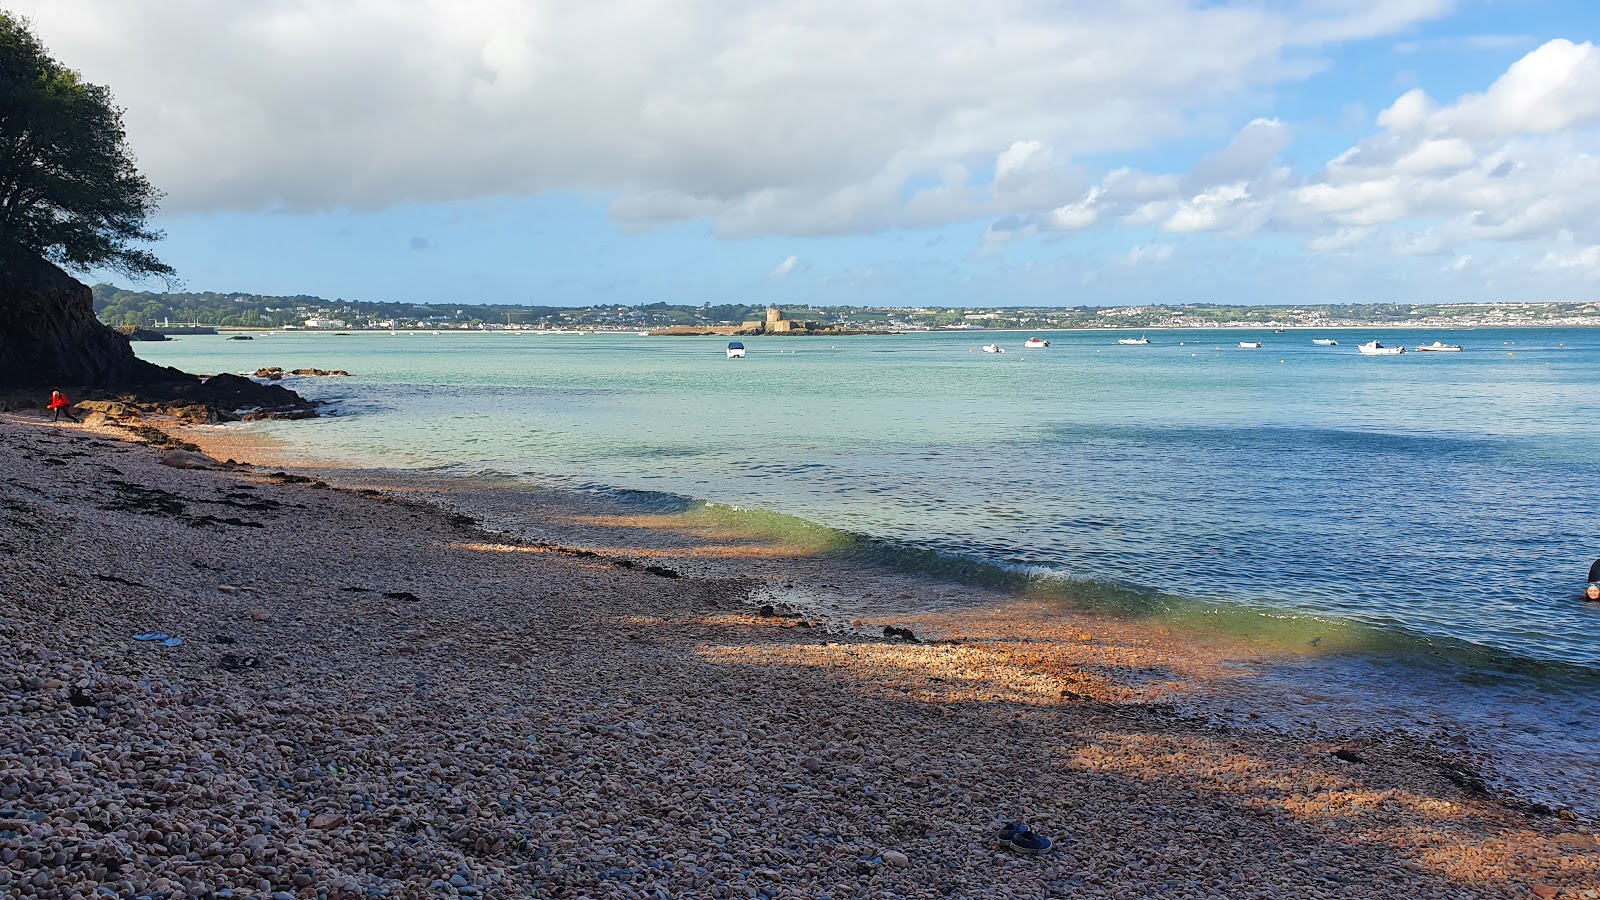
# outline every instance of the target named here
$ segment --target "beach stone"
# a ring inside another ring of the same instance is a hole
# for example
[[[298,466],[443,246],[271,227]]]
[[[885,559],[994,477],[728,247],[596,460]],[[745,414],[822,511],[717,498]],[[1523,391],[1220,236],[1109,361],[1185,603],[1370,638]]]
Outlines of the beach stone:
[[[249,611],[248,616],[251,620],[265,622],[271,621],[271,615],[264,610],[260,609],[253,609]]]
[[[905,854],[898,851],[890,850],[882,852],[880,855],[885,864],[894,867],[904,867],[909,865],[909,859]]]
[[[163,465],[183,469],[210,469],[216,464],[216,460],[203,453],[175,448],[166,451],[161,454],[159,460]]]
[[[1560,889],[1554,886],[1546,884],[1536,884],[1531,889],[1532,895],[1543,900],[1552,900],[1560,895]]]
[[[807,757],[801,762],[801,767],[807,771],[814,774],[819,772],[823,769],[824,765],[822,761],[815,757]]]

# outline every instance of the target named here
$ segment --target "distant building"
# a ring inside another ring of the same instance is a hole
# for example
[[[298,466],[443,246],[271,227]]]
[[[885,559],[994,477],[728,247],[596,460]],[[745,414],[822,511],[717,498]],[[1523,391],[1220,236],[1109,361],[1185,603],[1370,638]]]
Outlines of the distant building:
[[[798,332],[815,330],[819,323],[807,320],[790,320],[785,318],[782,310],[776,307],[771,307],[766,312],[764,321],[744,321],[740,330],[744,332],[773,334]]]

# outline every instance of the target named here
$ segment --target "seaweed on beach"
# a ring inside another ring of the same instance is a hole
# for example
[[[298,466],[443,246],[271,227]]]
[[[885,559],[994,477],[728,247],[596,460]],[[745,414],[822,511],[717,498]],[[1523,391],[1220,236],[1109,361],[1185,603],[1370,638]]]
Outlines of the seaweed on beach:
[[[104,483],[111,487],[116,496],[106,502],[99,504],[99,508],[110,511],[124,511],[171,518],[193,527],[202,527],[208,525],[223,525],[235,527],[264,528],[264,524],[232,517],[224,518],[208,514],[196,516],[189,514],[189,504],[200,503],[220,503],[220,501],[208,501],[182,497],[163,490],[134,484],[119,480],[110,480]]]

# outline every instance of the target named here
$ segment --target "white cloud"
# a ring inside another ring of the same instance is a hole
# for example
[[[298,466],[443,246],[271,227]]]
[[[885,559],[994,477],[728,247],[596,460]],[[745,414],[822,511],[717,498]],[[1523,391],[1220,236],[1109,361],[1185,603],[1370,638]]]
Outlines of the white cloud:
[[[1332,233],[1317,236],[1307,242],[1308,249],[1322,253],[1341,253],[1350,251],[1363,245],[1371,238],[1374,229],[1358,227],[1344,227]]]
[[[1192,114],[1317,69],[1310,51],[1332,42],[1393,34],[1444,11],[1446,0],[1290,0],[1275,4],[1134,0],[1068,8],[1022,0],[865,4],[850,0],[563,2],[559,0],[348,0],[336,4],[290,0],[175,0],[157,5],[108,0],[16,0],[54,54],[115,91],[142,167],[167,196],[168,211],[361,209],[553,191],[600,192],[617,197],[612,216],[632,227],[709,217],[724,235],[845,233],[959,220],[1011,211],[1043,212],[1071,203],[1083,187],[1061,173],[1067,159],[1144,147],[1193,133]],[[952,166],[997,175],[990,188],[907,192]]]
[[[799,256],[790,255],[775,266],[768,276],[774,280],[783,280],[803,267]]]
[[[1127,262],[1131,265],[1140,265],[1149,263],[1169,261],[1174,256],[1175,248],[1169,244],[1143,244],[1132,247],[1127,256]]]
[[[1600,278],[1600,245],[1592,245],[1565,252],[1549,251],[1540,262],[1540,268],[1557,270],[1568,269],[1580,269]]]
[[[1452,108],[1441,110],[1430,117],[1430,124],[1438,131],[1488,139],[1530,134],[1550,134],[1600,116],[1600,55],[1592,43],[1574,44],[1561,38],[1546,43],[1513,64],[1485,93],[1467,96]]]
[[[1234,183],[1211,188],[1182,203],[1177,210],[1162,226],[1163,230],[1178,233],[1218,229],[1226,220],[1235,220],[1234,211],[1240,209],[1250,198],[1250,194],[1244,183]]]
[[[1379,130],[1307,176],[1297,176],[1277,160],[1288,141],[1288,129],[1271,119],[1250,121],[1226,146],[1182,174],[1145,173],[1124,168],[1113,171],[1074,200],[1030,221],[1042,229],[1069,231],[1115,222],[1134,228],[1157,226],[1170,233],[1210,232],[1233,237],[1265,230],[1301,234],[1310,252],[1346,256],[1361,253],[1380,259],[1453,255],[1449,271],[1460,271],[1471,257],[1459,251],[1478,242],[1561,244],[1543,257],[1509,252],[1524,272],[1584,269],[1596,260],[1586,247],[1600,246],[1600,70],[1600,48],[1556,39],[1526,54],[1486,89],[1442,106],[1420,89],[1405,93],[1378,116]]]

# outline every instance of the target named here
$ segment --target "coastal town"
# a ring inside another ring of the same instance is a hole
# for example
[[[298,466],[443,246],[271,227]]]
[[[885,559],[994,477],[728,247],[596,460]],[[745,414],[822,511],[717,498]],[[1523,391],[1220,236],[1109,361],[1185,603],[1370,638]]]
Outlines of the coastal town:
[[[132,292],[103,283],[93,287],[95,312],[107,325],[158,330],[199,326],[225,329],[356,330],[568,330],[645,332],[669,334],[736,333],[838,334],[842,333],[1001,329],[1315,327],[1405,327],[1600,326],[1600,302],[1500,302],[1440,304],[1360,303],[1329,305],[1238,305],[1194,303],[1111,307],[921,306],[784,305],[777,320],[786,325],[762,328],[774,309],[761,304],[650,304],[567,307],[506,303],[480,304],[454,303],[416,304],[325,299],[311,296],[274,297],[245,293],[172,293]]]

